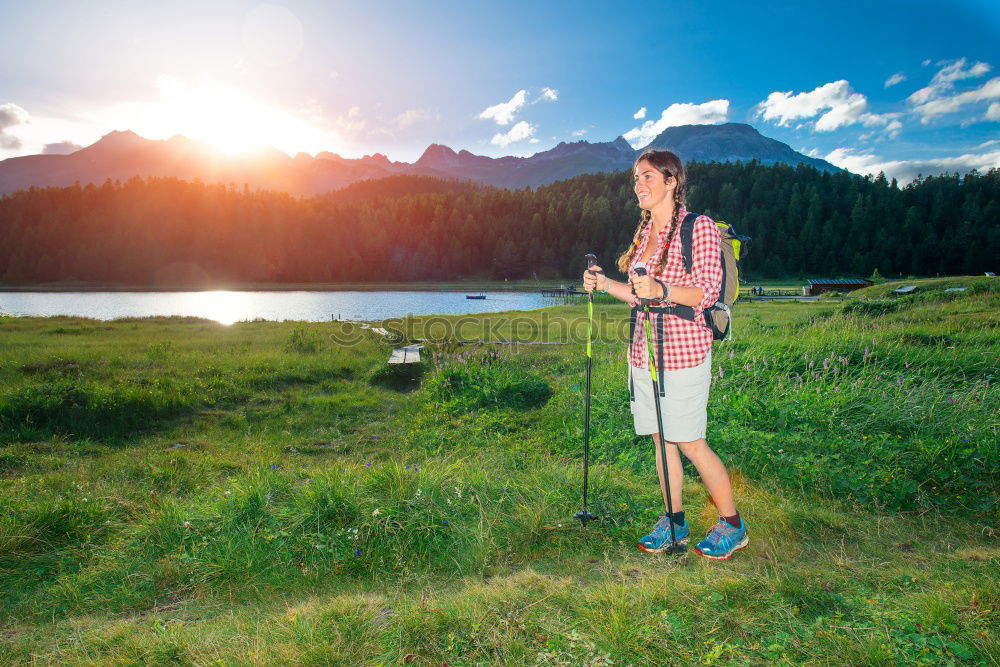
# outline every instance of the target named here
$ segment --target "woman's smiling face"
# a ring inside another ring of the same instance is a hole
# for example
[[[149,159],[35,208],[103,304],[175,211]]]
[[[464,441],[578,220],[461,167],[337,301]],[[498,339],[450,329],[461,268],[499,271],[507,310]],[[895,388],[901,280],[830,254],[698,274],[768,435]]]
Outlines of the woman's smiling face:
[[[676,179],[672,176],[665,179],[664,174],[646,160],[642,160],[635,166],[634,177],[634,191],[638,199],[639,205],[642,209],[651,210],[664,201],[674,190],[676,186]]]

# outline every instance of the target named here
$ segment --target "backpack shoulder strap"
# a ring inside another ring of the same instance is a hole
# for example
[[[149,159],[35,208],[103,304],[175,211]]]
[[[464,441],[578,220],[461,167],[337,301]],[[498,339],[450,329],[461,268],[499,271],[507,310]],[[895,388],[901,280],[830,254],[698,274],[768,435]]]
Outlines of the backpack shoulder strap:
[[[685,217],[680,226],[679,232],[681,243],[681,247],[682,255],[686,272],[691,274],[693,265],[693,238],[694,226],[699,214],[695,213],[688,213]]]

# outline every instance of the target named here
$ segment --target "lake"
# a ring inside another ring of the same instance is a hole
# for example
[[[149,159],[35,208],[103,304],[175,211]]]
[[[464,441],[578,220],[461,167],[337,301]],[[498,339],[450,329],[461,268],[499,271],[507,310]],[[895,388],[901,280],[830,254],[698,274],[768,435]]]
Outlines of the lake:
[[[374,321],[416,315],[453,315],[537,309],[566,302],[561,298],[544,297],[538,292],[487,292],[484,300],[466,299],[466,292],[416,291],[190,291],[186,292],[0,292],[0,316],[77,316],[103,320],[131,317],[186,316],[205,318],[228,324],[240,321],[258,319],[277,321],[288,320],[320,322],[340,319]]]

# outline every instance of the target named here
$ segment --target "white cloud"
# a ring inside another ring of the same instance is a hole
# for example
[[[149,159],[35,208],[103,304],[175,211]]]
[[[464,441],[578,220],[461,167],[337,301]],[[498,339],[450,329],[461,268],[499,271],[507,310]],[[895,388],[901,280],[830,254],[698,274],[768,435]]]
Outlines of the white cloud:
[[[973,170],[986,171],[992,168],[1000,168],[1000,150],[982,153],[969,153],[957,156],[915,160],[905,160],[885,161],[873,154],[861,154],[850,148],[837,148],[825,157],[828,162],[855,173],[875,175],[882,171],[889,178],[896,178],[899,182],[904,184],[913,180],[919,175],[935,175],[945,173],[967,173]]]
[[[931,59],[926,59],[920,64],[925,67],[929,65],[930,65],[931,61],[932,63]]]
[[[534,101],[558,101],[558,91],[548,87],[544,87],[541,92],[539,97]]]
[[[843,127],[860,123],[868,127],[883,125],[893,133],[897,133],[901,125],[897,120],[901,113],[875,114],[868,111],[868,101],[865,96],[852,90],[848,80],[839,80],[818,87],[812,91],[795,94],[777,91],[770,94],[766,100],[758,105],[756,115],[781,126],[789,126],[793,120],[809,119],[819,116],[815,123],[814,130],[821,132],[828,132]]]
[[[916,91],[907,98],[908,102],[915,106],[924,104],[948,93],[954,88],[954,82],[971,78],[977,78],[989,72],[992,68],[988,63],[978,62],[966,69],[966,59],[962,58],[957,61],[949,62],[935,74],[929,85]]]
[[[985,119],[990,120],[995,120],[1000,121],[1000,103],[996,102],[990,105],[985,115]]]
[[[912,111],[921,116],[921,122],[925,124],[938,115],[956,112],[963,106],[984,101],[1000,100],[1000,77],[995,77],[974,90],[948,96],[935,97],[916,105]],[[986,112],[986,118],[992,120],[998,119],[991,116],[993,106]]]
[[[529,143],[534,144],[540,143],[540,141],[538,138],[534,137],[532,137],[529,141]]]
[[[62,155],[69,154],[81,149],[83,146],[70,141],[62,141],[62,142],[46,144],[43,148],[42,153],[45,154],[53,154]]]
[[[906,80],[906,76],[900,72],[894,74],[887,79],[884,84],[884,87],[887,88],[900,83]]]
[[[496,134],[490,141],[491,144],[505,147],[512,143],[527,139],[535,133],[536,127],[525,121],[520,121],[511,128],[509,132]]]
[[[686,103],[675,103],[662,111],[660,119],[655,121],[647,120],[640,127],[632,129],[622,135],[635,149],[647,144],[668,127],[695,124],[717,124],[727,122],[728,116],[729,100],[719,99],[700,104]]]
[[[586,129],[579,129],[572,132],[572,136],[577,137],[587,134],[588,130]]]
[[[10,128],[19,125],[30,123],[30,117],[27,111],[15,104],[11,103],[0,105],[0,149],[20,149],[22,146],[22,140],[6,131]]]
[[[410,109],[399,114],[395,119],[395,124],[397,129],[401,130],[414,124],[422,121],[438,119],[440,116],[429,109]]]
[[[507,125],[512,122],[516,113],[525,105],[526,101],[527,90],[522,89],[517,92],[509,101],[491,106],[480,113],[478,117],[482,119],[489,119],[493,120],[500,125]]]
[[[645,119],[647,112],[647,108],[643,106],[633,115],[633,119]]]

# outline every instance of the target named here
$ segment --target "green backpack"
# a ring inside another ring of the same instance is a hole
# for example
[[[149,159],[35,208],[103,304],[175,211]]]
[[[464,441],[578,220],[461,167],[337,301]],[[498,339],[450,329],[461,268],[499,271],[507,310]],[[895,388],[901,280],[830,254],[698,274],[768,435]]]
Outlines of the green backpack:
[[[705,309],[703,313],[706,325],[712,329],[715,340],[725,341],[731,339],[732,307],[739,295],[738,264],[742,255],[749,249],[750,237],[736,234],[732,226],[722,221],[715,221],[722,235],[720,248],[723,277],[719,298],[715,304]],[[689,213],[682,222],[679,231],[682,255],[686,272],[691,274],[693,263],[693,238],[694,226],[699,214]]]

